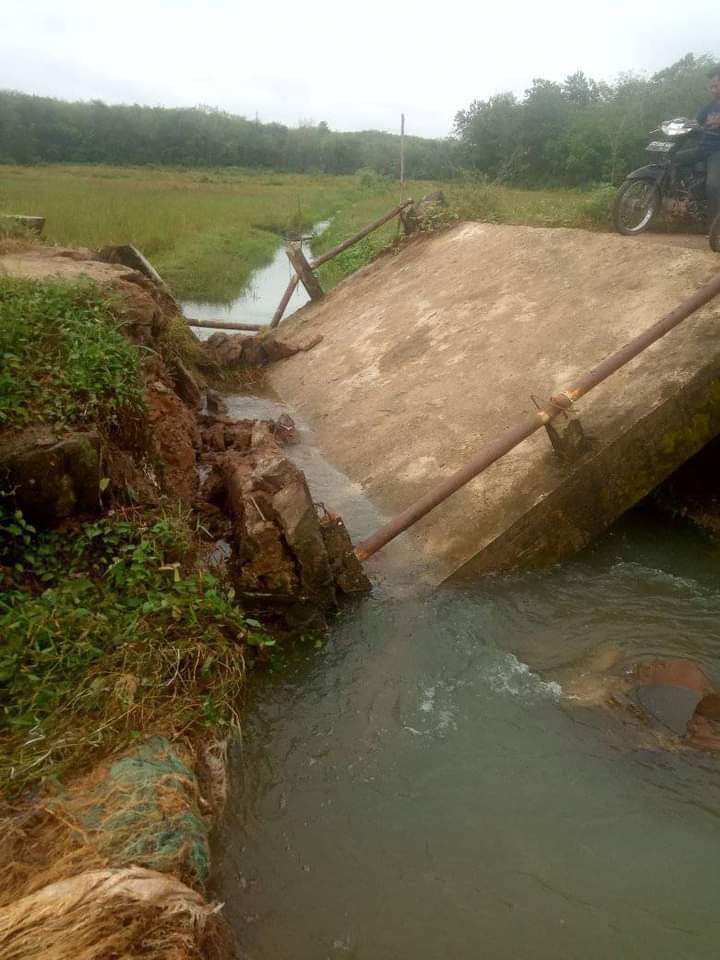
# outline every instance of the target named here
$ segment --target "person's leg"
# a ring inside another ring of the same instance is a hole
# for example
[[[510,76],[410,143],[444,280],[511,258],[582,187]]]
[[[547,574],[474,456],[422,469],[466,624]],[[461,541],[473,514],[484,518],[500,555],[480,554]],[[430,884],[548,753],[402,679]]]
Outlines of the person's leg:
[[[707,163],[706,194],[708,209],[708,225],[711,225],[720,212],[720,150],[708,154]]]

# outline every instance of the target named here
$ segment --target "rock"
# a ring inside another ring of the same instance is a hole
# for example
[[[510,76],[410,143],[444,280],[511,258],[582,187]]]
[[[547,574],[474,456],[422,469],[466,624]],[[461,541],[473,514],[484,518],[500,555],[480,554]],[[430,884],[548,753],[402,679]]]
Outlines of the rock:
[[[0,489],[10,494],[15,506],[31,522],[37,524],[50,524],[76,514],[99,512],[100,505],[100,436],[94,432],[75,432],[60,437],[42,428],[33,428],[4,443],[0,450]]]
[[[362,565],[355,554],[350,536],[341,517],[327,512],[321,520],[321,531],[327,552],[334,581],[337,587],[343,594],[366,593],[371,590],[371,583],[366,575]]]
[[[226,449],[225,432],[225,427],[222,422],[217,422],[201,431],[202,446],[217,452],[222,452]]]
[[[252,422],[243,420],[225,426],[225,440],[227,448],[232,448],[242,452],[249,450],[251,444],[252,430]]]
[[[442,191],[436,191],[425,196],[403,212],[401,216],[405,233],[411,234],[417,231],[430,229],[438,224],[447,205],[446,200]]]
[[[303,473],[295,467],[295,476],[274,495],[272,503],[285,539],[294,557],[304,595],[322,609],[328,610],[337,605],[333,577],[328,555],[315,508]]]
[[[296,443],[299,439],[296,426],[292,418],[287,414],[283,413],[275,422],[273,431],[273,435],[280,444],[292,443]]]
[[[223,414],[227,413],[227,406],[221,394],[213,389],[208,388],[206,391],[206,408],[209,414]]]
[[[274,421],[258,420],[253,425],[251,437],[251,448],[258,453],[263,450],[266,454],[279,460],[284,459],[282,454],[275,439],[274,432]]]
[[[246,454],[227,453],[221,463],[228,492],[229,507],[235,520],[236,546],[240,587],[262,589],[306,600],[326,611],[335,607],[336,600],[332,573],[319,522],[304,476],[298,468],[283,456],[266,425],[258,424],[254,432],[252,449]]]
[[[229,335],[221,332],[217,332],[204,341],[204,351],[211,361],[230,367],[241,366],[243,359],[243,350],[245,338],[243,335]]]
[[[179,358],[174,358],[170,363],[170,374],[172,378],[175,391],[182,400],[192,408],[198,410],[202,408],[202,396],[201,391],[195,379]]]
[[[266,366],[299,352],[304,348],[284,342],[273,335],[251,336],[218,332],[209,337],[204,343],[205,353],[212,362],[231,368],[242,367],[249,368]]]
[[[337,607],[337,589],[344,593],[368,591],[370,584],[353,552],[350,539],[340,518],[328,513],[320,519],[302,471],[283,454],[277,440],[295,436],[295,425],[287,414],[277,420],[239,420],[204,415],[201,419],[204,441],[208,446],[219,447],[221,434],[227,450],[203,455],[203,463],[212,464],[203,482],[201,493],[204,500],[227,512],[233,519],[231,570],[237,591],[245,603],[274,601],[273,606],[285,627],[294,631],[320,628],[325,625],[325,616]]]

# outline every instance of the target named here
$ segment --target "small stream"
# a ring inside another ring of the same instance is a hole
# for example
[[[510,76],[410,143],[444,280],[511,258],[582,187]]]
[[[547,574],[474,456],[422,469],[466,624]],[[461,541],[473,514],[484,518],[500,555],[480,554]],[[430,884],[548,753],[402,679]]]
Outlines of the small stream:
[[[228,321],[251,324],[269,324],[292,276],[293,272],[286,255],[284,246],[280,245],[271,262],[266,267],[256,270],[247,288],[229,304],[187,301],[182,304],[183,314],[194,319]],[[306,303],[309,298],[303,285],[299,283],[284,313],[288,316]],[[328,220],[318,222],[312,229],[313,239],[321,235],[331,224]],[[194,331],[200,339],[207,339],[214,332],[210,329],[198,328]],[[310,241],[301,244],[308,255]]]
[[[716,960],[720,951],[720,757],[699,752],[659,750],[613,713],[566,696],[589,660],[646,655],[691,657],[720,682],[720,545],[644,506],[633,511],[582,555],[546,571],[482,580],[473,588],[403,598],[384,575],[369,598],[345,606],[321,647],[298,645],[284,669],[256,677],[246,706],[243,740],[232,749],[230,798],[214,854],[216,891],[247,960],[610,960]],[[354,539],[365,537],[383,519],[357,486],[322,458],[307,425],[299,423],[301,442],[287,451],[306,472],[315,497],[342,514]],[[293,413],[271,398],[230,397],[230,413],[240,417]]]

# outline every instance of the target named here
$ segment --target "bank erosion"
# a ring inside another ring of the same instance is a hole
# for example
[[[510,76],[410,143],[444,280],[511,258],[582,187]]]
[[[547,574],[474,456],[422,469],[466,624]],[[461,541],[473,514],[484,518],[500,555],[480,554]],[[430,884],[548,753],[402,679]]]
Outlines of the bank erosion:
[[[345,593],[363,592],[368,586],[340,518],[315,506],[303,474],[285,454],[296,433],[292,420],[230,419],[216,387],[238,390],[265,367],[303,346],[282,338],[217,335],[203,345],[192,335],[169,292],[141,271],[123,264],[117,250],[61,249],[9,239],[0,249],[0,695],[0,812],[5,843],[0,886],[0,956],[2,960],[113,956],[171,958],[226,956],[230,950],[221,916],[204,893],[210,870],[208,836],[224,804],[226,746],[236,726],[247,670],[270,666],[283,639],[292,637],[314,642]]]

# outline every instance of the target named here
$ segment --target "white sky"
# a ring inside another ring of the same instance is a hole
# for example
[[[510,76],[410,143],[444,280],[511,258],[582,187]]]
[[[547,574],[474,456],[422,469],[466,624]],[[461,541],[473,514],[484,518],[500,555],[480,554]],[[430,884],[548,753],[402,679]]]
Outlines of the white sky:
[[[294,125],[302,120],[327,121],[332,129],[398,129],[400,111],[406,112],[408,133],[440,137],[450,133],[455,113],[473,100],[509,89],[521,94],[535,76],[558,80],[580,68],[596,79],[612,79],[621,71],[655,72],[687,53],[720,53],[717,37],[717,9],[707,0],[608,0],[603,4],[564,0],[497,2],[458,0],[408,2],[361,0],[348,5],[340,0],[204,0],[124,0],[114,3],[91,0],[0,0],[0,87],[62,98],[170,106],[208,104],[237,114]]]

